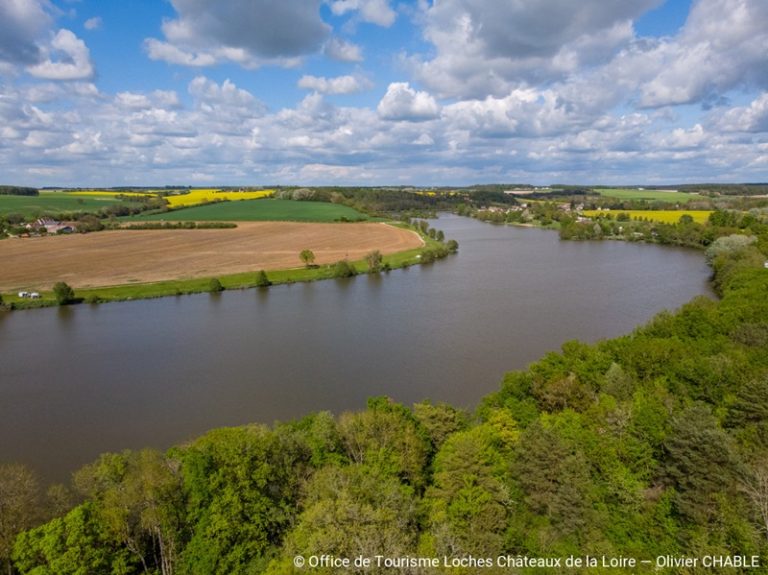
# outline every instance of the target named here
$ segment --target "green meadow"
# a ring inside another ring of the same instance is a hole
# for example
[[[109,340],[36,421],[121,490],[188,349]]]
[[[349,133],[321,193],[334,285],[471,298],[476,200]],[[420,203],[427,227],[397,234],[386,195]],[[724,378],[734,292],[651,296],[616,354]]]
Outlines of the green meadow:
[[[604,189],[594,189],[593,191],[603,196],[612,198],[628,200],[635,200],[658,201],[672,203],[685,203],[694,199],[698,199],[699,195],[684,192],[631,188],[606,188]]]
[[[371,220],[370,217],[344,205],[321,202],[285,200],[277,199],[259,199],[251,200],[229,201],[179,209],[168,212],[144,215],[128,218],[127,221],[284,221],[309,222],[331,222],[343,220],[356,221]]]
[[[65,192],[47,191],[40,191],[40,196],[28,196],[0,195],[0,216],[6,216],[10,214],[19,214],[26,218],[33,217],[38,217],[45,214],[54,216],[61,213],[82,212],[93,212],[110,205],[124,203],[120,200],[115,199],[114,195],[91,195],[87,197],[71,195]]]

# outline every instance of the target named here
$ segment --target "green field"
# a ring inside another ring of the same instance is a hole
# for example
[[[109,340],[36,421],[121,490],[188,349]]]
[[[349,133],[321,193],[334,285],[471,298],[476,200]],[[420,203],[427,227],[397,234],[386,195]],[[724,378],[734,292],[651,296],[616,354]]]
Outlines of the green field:
[[[694,199],[701,199],[698,195],[684,192],[664,191],[648,189],[643,190],[634,188],[630,189],[616,188],[618,189],[609,188],[604,189],[593,189],[594,192],[606,197],[629,200],[637,200],[658,201],[672,203],[685,203]]]
[[[350,221],[367,220],[371,218],[347,206],[322,202],[300,201],[273,199],[259,199],[224,202],[180,209],[169,212],[126,218],[126,221],[284,221],[311,222],[333,222],[345,218]]]
[[[71,195],[65,192],[41,191],[39,196],[28,196],[0,195],[0,216],[5,216],[9,214],[20,214],[26,218],[44,215],[56,215],[66,212],[95,212],[109,205],[120,204],[124,202],[115,199],[114,195],[94,195],[87,197]]]

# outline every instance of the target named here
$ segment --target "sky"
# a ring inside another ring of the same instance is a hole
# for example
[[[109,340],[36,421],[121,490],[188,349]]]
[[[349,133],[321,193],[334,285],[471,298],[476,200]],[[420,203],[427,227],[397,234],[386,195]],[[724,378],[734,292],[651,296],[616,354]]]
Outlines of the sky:
[[[460,186],[481,183],[652,185],[706,182],[768,182],[768,0],[178,0],[0,0],[0,183],[37,186],[410,185]]]

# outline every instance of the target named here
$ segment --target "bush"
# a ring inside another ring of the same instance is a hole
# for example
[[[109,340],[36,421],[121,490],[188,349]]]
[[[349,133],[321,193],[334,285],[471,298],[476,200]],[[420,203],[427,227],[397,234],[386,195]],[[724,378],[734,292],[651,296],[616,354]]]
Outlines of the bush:
[[[212,278],[209,283],[209,292],[214,293],[222,292],[225,289],[218,278]]]
[[[332,277],[337,278],[345,278],[352,277],[357,275],[357,271],[354,267],[348,260],[344,259],[337,262],[333,265],[332,270]]]
[[[380,271],[383,263],[383,257],[379,250],[374,250],[366,255],[366,261],[368,265],[370,273],[376,273]]]
[[[59,305],[66,305],[75,302],[75,295],[73,290],[67,283],[63,282],[59,282],[54,285],[53,290],[56,299]]]
[[[257,273],[255,283],[256,287],[267,287],[273,284],[269,279],[265,271],[261,270]]]
[[[757,237],[738,234],[733,234],[728,236],[719,237],[709,246],[705,252],[705,256],[707,263],[712,264],[718,256],[725,256],[729,257],[734,254],[743,250],[757,241]]]

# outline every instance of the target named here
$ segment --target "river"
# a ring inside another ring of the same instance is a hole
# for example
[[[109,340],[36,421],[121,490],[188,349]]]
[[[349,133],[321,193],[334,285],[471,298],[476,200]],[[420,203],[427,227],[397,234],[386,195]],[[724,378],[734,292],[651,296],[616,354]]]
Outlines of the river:
[[[570,339],[594,341],[627,333],[662,309],[674,309],[699,294],[711,295],[703,254],[694,250],[619,242],[561,242],[553,231],[495,226],[446,214],[431,224],[460,243],[460,253],[438,262],[374,276],[239,291],[97,305],[84,305],[0,314],[0,462],[18,461],[30,465],[47,480],[61,480],[102,452],[145,447],[163,448],[192,438],[214,427],[292,419],[320,410],[359,410],[369,396],[386,395],[407,405],[427,398],[469,408],[498,386],[505,371],[520,369]]]

